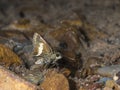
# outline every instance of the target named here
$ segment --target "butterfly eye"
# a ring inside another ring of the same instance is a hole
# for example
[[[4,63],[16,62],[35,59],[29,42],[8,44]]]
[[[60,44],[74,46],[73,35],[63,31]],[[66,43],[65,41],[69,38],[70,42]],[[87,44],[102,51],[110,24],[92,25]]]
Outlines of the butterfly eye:
[[[56,53],[56,59],[61,59],[62,57],[60,53]]]

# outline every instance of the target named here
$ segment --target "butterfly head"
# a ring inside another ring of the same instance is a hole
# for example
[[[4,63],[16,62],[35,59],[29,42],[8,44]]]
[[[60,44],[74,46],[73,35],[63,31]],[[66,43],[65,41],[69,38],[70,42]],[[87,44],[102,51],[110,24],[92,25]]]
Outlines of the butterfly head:
[[[62,58],[62,57],[61,53],[57,52],[54,52],[51,56],[51,60],[53,60],[53,63]]]

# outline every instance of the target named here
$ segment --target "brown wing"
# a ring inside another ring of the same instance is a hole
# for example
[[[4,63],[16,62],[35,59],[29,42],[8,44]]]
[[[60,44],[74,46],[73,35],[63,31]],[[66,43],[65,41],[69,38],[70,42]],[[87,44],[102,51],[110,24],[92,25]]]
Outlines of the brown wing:
[[[41,36],[37,33],[36,32],[33,36],[33,48],[34,46],[33,50],[34,48],[33,53],[35,56],[40,56],[42,54],[47,54],[51,52],[52,52],[52,50],[50,46],[48,44],[42,37],[43,36]]]

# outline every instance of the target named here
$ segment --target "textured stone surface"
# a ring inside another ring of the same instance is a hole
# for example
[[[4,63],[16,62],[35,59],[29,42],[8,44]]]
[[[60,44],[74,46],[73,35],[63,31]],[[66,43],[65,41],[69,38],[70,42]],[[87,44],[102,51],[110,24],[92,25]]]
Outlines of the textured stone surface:
[[[47,74],[47,76],[41,85],[41,88],[44,90],[69,90],[69,86],[68,81],[65,77],[64,75],[56,73],[50,73],[48,74],[52,74],[48,76]]]
[[[14,74],[11,72],[0,66],[0,90],[23,90],[21,89],[26,90],[37,90],[37,87],[34,85],[28,82],[27,82]]]
[[[117,71],[118,73],[120,69],[120,65],[113,65],[111,66],[106,66],[98,69],[97,72],[99,74],[105,76],[113,77],[113,75],[117,73]]]
[[[9,67],[11,65],[15,64],[16,65],[20,65],[22,63],[20,59],[14,52],[4,45],[0,44],[0,64],[4,65],[5,67]]]

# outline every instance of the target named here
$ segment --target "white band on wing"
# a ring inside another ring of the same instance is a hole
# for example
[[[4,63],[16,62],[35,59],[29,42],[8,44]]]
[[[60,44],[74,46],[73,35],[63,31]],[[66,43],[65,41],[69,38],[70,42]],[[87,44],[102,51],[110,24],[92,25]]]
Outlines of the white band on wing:
[[[44,44],[43,43],[39,43],[38,50],[38,54],[34,56],[40,56],[42,54],[43,50],[43,46]]]

